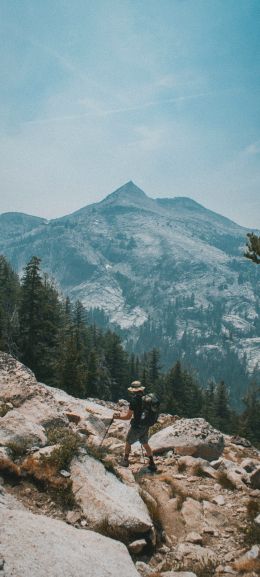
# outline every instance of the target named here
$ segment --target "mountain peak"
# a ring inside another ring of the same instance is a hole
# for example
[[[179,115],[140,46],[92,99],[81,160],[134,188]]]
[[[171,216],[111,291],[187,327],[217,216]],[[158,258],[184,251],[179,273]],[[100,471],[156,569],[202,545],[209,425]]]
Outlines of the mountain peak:
[[[143,190],[138,187],[134,182],[130,180],[119,188],[106,197],[107,199],[110,198],[114,197],[113,198],[117,197],[118,198],[122,196],[134,197],[135,198],[140,197],[144,198],[147,197]]]
[[[146,201],[150,201],[149,197],[145,194],[143,190],[138,187],[133,181],[129,181],[123,185],[107,196],[100,204],[105,205],[109,204],[132,205],[143,205]]]

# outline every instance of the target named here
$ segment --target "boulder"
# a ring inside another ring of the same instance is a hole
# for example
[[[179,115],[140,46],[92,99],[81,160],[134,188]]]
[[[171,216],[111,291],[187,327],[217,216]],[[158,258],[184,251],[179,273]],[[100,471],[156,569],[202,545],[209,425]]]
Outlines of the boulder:
[[[202,545],[203,544],[203,540],[202,536],[198,533],[194,532],[191,532],[186,535],[185,541],[190,543]]]
[[[217,496],[213,497],[212,502],[217,505],[221,506],[225,505],[225,499],[223,495],[215,495]]]
[[[196,574],[190,571],[169,571],[161,573],[161,577],[197,577]]]
[[[43,389],[40,394],[35,395],[34,397],[25,401],[19,408],[19,413],[25,417],[29,421],[36,424],[41,425],[46,428],[68,426],[68,419],[67,417],[56,403],[54,399],[50,395],[46,395],[46,391]]]
[[[197,418],[193,419],[181,419],[177,421],[172,425],[161,430],[150,438],[149,442],[154,452],[158,454],[163,453],[174,448],[176,452],[182,455],[190,455],[194,457],[200,457],[209,461],[216,459],[220,456],[224,448],[224,439],[222,434],[214,428],[202,418]]]
[[[71,415],[75,415],[74,422],[77,420],[81,431],[89,435],[94,435],[102,438],[106,432],[108,426],[112,424],[112,419],[114,411],[108,407],[91,400],[78,399],[66,393],[65,391],[48,386],[44,386],[52,395],[56,403],[61,406],[67,418],[72,419]]]
[[[33,391],[33,387],[37,386],[37,381],[32,371],[19,362],[10,355],[6,353],[0,352],[0,378],[1,382],[0,399],[6,403],[11,401],[14,406],[18,406],[32,395]]]
[[[140,575],[143,577],[151,577],[155,572],[158,576],[158,574],[157,570],[144,562],[139,561],[137,562],[136,563],[136,568],[138,571],[139,575]]]
[[[225,507],[220,507],[217,505],[208,501],[204,500],[202,504],[203,508],[204,518],[204,532],[208,528],[221,530],[225,528],[229,522],[228,518],[226,514],[226,510]]]
[[[21,453],[25,452],[27,448],[29,448],[37,444],[38,445],[42,446],[46,444],[47,440],[43,427],[29,420],[17,410],[13,410],[8,412],[5,416],[1,418],[0,439],[0,446],[16,446],[17,451],[21,450]]]
[[[176,546],[175,553],[176,559],[182,563],[184,569],[189,569],[193,568],[195,571],[202,566],[216,565],[217,561],[217,557],[215,553],[212,549],[189,543],[181,543]]]
[[[185,524],[186,531],[191,532],[199,532],[203,521],[203,508],[201,503],[189,497],[187,497],[182,506],[181,512],[184,520]]]
[[[90,527],[100,530],[106,534],[118,536],[125,540],[129,540],[137,534],[141,534],[150,531],[152,527],[152,523],[146,506],[142,500],[136,488],[124,484],[113,474],[107,471],[102,463],[87,455],[72,460],[71,467],[72,489],[78,504],[81,508],[84,516],[87,520]]]
[[[34,514],[25,510],[11,509],[0,504],[1,525],[0,530],[0,558],[2,554],[5,561],[4,567],[5,577],[23,577],[30,576],[45,577],[49,574],[53,577],[85,577],[89,575],[93,577],[128,577],[139,577],[135,567],[125,546],[121,543],[88,530],[79,530],[61,521]]]

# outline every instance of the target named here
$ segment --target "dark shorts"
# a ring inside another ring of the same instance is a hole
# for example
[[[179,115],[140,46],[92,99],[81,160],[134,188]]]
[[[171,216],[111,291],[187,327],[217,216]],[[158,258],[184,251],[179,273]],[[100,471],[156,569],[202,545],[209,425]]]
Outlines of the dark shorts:
[[[144,444],[148,443],[148,439],[149,427],[142,425],[137,426],[131,425],[126,438],[127,443],[131,445],[138,441],[143,445]]]

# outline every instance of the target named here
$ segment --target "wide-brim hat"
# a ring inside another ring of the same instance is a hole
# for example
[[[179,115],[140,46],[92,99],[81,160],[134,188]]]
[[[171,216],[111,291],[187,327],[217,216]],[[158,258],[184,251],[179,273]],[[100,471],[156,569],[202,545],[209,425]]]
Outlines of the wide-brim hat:
[[[130,393],[137,392],[141,392],[145,390],[145,389],[144,385],[143,387],[140,381],[133,381],[128,389],[128,390]]]

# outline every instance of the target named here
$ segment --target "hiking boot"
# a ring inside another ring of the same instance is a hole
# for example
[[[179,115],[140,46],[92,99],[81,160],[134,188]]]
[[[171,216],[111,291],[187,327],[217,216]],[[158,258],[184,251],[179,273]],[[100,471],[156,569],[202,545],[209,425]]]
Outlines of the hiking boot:
[[[157,467],[154,461],[150,461],[148,467],[149,471],[154,472],[158,471],[157,470]]]
[[[124,457],[119,464],[121,465],[119,466],[128,467],[129,465],[129,461],[128,457]]]

